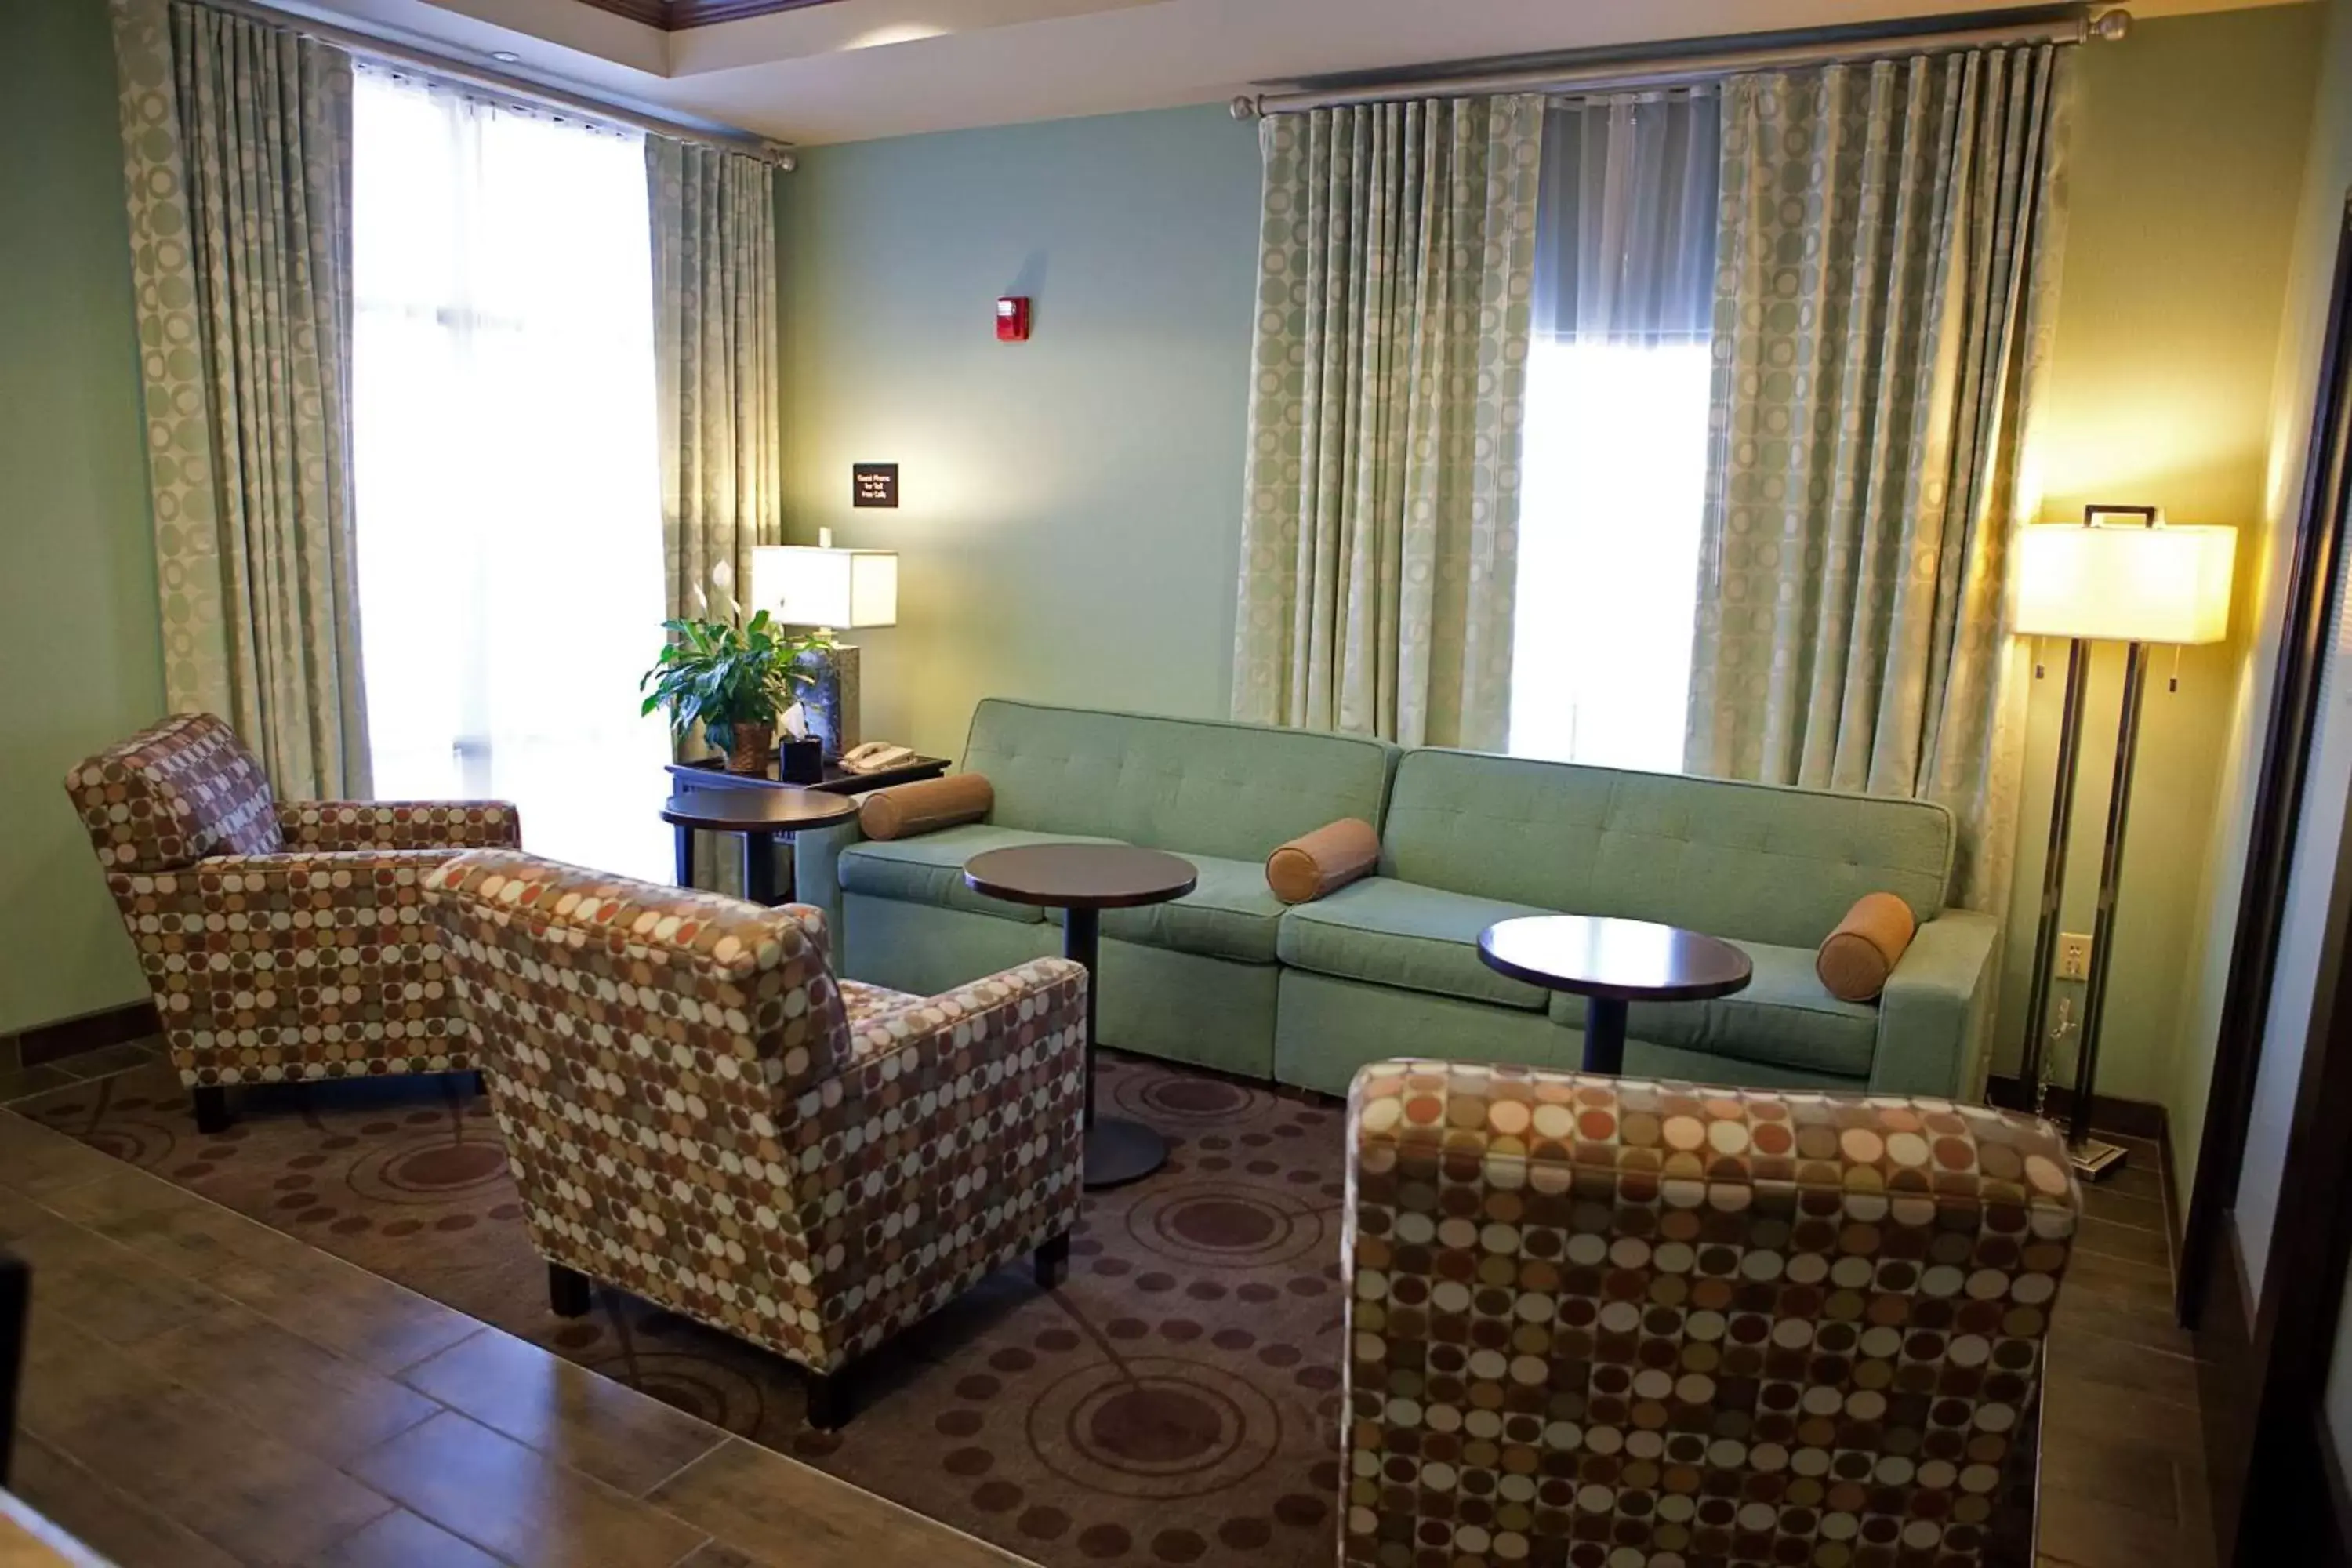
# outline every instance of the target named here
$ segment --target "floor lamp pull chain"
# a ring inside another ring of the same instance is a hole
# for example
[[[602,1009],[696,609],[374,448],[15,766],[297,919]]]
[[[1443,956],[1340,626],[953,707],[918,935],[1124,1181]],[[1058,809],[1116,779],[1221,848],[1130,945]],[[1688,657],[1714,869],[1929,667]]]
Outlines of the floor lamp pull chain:
[[[2057,1063],[2065,1037],[2075,1029],[2071,998],[2061,997],[2057,1003],[2055,1020],[2048,1032],[2048,1045],[2042,1058],[2042,1064]],[[2043,1070],[2037,1073],[2033,1089],[2033,1115],[2046,1119],[2048,1114],[2047,1102],[2052,1085],[2050,1072]]]

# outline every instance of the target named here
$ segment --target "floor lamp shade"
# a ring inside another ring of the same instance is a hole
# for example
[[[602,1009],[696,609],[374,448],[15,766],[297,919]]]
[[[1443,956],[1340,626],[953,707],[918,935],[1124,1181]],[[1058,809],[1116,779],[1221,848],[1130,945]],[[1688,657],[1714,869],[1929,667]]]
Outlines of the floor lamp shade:
[[[2047,524],[2027,528],[2019,534],[2015,630],[2019,635],[2166,644],[2202,644],[2221,641],[2227,633],[2236,539],[2232,527]]]
[[[2066,675],[2033,970],[2027,1005],[2028,1035],[2021,1068],[2029,1093],[2038,1094],[2043,1082],[2042,1030],[2053,979],[2087,673],[2084,647],[2095,639],[2126,643],[2124,679],[2073,1096],[2067,1117],[2069,1152],[2079,1173],[2095,1179],[2124,1161],[2122,1147],[2089,1136],[2097,1063],[2149,646],[2217,643],[2227,634],[2236,538],[2234,528],[2160,526],[2151,508],[2116,509],[2113,513],[2145,518],[2144,523],[2050,524],[2027,528],[2017,536],[2014,632],[2067,638]]]

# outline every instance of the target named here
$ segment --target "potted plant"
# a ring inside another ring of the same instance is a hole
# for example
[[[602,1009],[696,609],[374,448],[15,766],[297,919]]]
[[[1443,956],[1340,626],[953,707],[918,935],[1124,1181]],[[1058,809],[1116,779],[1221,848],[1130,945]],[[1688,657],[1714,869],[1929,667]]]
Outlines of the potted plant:
[[[656,664],[641,677],[640,690],[647,690],[641,711],[667,709],[674,734],[682,740],[699,723],[709,742],[724,754],[727,772],[748,774],[764,773],[779,716],[813,679],[797,662],[809,651],[831,645],[828,634],[787,633],[762,609],[745,622],[677,618],[662,623],[672,639],[662,647]]]

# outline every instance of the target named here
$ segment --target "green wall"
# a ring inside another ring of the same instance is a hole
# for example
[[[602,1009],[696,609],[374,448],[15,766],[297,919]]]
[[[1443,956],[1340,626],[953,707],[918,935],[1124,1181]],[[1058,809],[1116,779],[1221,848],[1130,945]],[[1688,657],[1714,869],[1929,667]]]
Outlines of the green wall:
[[[2185,1169],[2193,1158],[2210,1056],[2210,1023],[2190,1003],[2218,877],[2235,883],[2238,858],[2213,852],[2213,824],[2230,749],[2231,718],[2256,616],[2251,589],[2268,483],[2271,394],[2311,108],[2321,8],[2292,5],[2141,22],[2124,43],[2083,50],[2063,294],[2031,468],[2043,488],[2043,520],[2078,520],[2085,501],[2158,504],[2174,521],[2237,525],[2242,531],[2238,599],[2229,642],[2182,653],[2176,693],[2169,651],[2154,655],[2123,869],[2099,1077],[2101,1091],[2166,1104]],[[2021,1047],[2051,793],[2063,651],[2046,645],[2048,678],[2034,684],[1996,1063],[2011,1069]],[[2094,658],[2063,913],[2067,931],[2092,931],[2121,680],[2121,648],[2103,646]],[[2063,983],[2055,994],[2079,1012],[2081,986]],[[2076,1035],[2061,1052],[2070,1068]]]
[[[1219,109],[1205,107],[816,148],[782,184],[787,527],[796,543],[832,525],[838,543],[901,551],[900,625],[863,634],[865,733],[958,756],[973,702],[990,693],[1215,717],[1226,711],[1235,593],[1258,196],[1257,139]],[[849,510],[852,462],[898,461],[903,505],[896,511]],[[993,339],[993,300],[1009,292],[1035,300],[1033,341],[1010,346]]]
[[[110,44],[101,0],[6,0],[0,12],[0,1031],[140,998],[145,988],[88,845],[60,788],[64,772],[87,752],[158,717],[163,699]]]
[[[842,542],[902,551],[902,625],[866,635],[866,731],[953,754],[973,700],[998,691],[1153,710],[1221,714],[1229,673],[1257,179],[1255,138],[1211,108],[895,140],[815,150],[783,184],[789,531],[803,542],[828,524]],[[2311,95],[2318,8],[2296,5],[2143,22],[2125,43],[2084,49],[2065,286],[2033,464],[2052,520],[2077,514],[2084,500],[2152,501],[2180,520],[2255,524],[2263,504],[2270,387]],[[2208,911],[2209,853],[2225,736],[2252,617],[2242,613],[2231,643],[2185,656],[2179,693],[2158,687],[2147,707],[2100,1081],[2106,1091],[2166,1102],[2193,1121],[2182,1020]],[[2034,689],[1996,1066],[2013,1068],[2021,1040],[2056,721],[2055,679]],[[2112,648],[2095,664],[2066,927],[2089,931],[2120,674]],[[906,505],[897,514],[848,510],[848,465],[859,459],[900,461]],[[1037,296],[1035,341],[1005,348],[990,338],[990,300],[1005,290]]]

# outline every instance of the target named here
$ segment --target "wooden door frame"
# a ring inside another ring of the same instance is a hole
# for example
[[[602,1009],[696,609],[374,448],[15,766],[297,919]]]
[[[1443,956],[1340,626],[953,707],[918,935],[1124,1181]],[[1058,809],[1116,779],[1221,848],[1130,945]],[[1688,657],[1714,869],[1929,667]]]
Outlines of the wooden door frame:
[[[2306,776],[2318,721],[2321,679],[2352,521],[2352,200],[2342,212],[2278,658],[2199,1163],[2182,1248],[2176,1308],[2185,1327],[2205,1327],[2217,1281],[2239,1289],[2230,1222],[2238,1194],[2300,820],[2305,808],[2343,814],[2347,832],[2340,841],[2263,1289],[2239,1339],[2200,1334],[2200,1352],[2226,1359],[2210,1383],[2241,1396],[2240,1441],[2209,1454],[2224,1563],[2343,1562],[2346,1520],[2337,1515],[2343,1480],[2321,1406],[2352,1247],[2352,966],[2345,961],[2352,914],[2352,801],[2306,800]],[[2241,1302],[2223,1301],[2221,1321],[2240,1321]],[[2334,1542],[2332,1557],[2314,1548]]]

